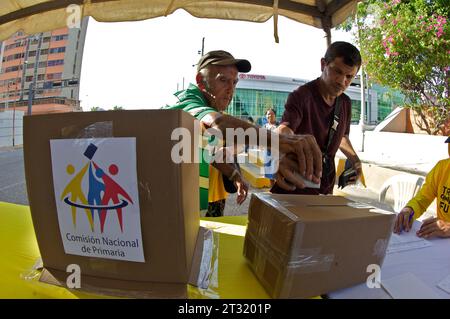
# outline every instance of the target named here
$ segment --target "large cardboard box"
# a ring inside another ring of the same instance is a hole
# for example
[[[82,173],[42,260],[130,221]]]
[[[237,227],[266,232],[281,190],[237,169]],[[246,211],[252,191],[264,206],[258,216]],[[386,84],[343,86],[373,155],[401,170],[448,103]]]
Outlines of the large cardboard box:
[[[197,163],[176,163],[171,159],[172,147],[180,141],[171,139],[173,130],[181,128],[190,133],[194,142],[194,117],[180,110],[145,110],[139,111],[117,111],[72,113],[30,116],[24,117],[24,154],[26,178],[29,202],[35,231],[45,270],[42,280],[64,285],[71,272],[66,272],[68,265],[79,265],[81,273],[81,289],[112,294],[146,297],[186,297],[187,285],[190,277],[195,279],[199,261],[193,259],[199,228],[199,172]],[[185,140],[187,148],[183,150],[194,155],[194,143]],[[197,268],[191,270],[193,263]]]
[[[255,274],[270,295],[275,298],[302,298],[316,296],[364,282],[371,273],[366,272],[369,264],[382,265],[392,230],[395,216],[388,212],[382,212],[362,206],[343,197],[333,196],[293,195],[283,195],[260,193],[252,195],[249,211],[249,221],[244,244],[244,254]]]

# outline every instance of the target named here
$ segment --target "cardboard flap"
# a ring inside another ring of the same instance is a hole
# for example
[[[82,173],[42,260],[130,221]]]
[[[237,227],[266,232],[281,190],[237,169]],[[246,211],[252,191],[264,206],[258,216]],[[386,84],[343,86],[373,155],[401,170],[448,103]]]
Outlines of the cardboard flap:
[[[294,206],[307,206],[305,207],[314,206],[344,206],[353,201],[341,196],[319,195],[299,195],[285,194],[287,195],[279,194],[273,194],[270,198],[278,202],[283,206],[288,208]]]
[[[207,289],[209,285],[211,269],[211,258],[212,260],[214,246],[213,231],[204,227],[200,227],[194,252],[194,257],[193,255],[191,270],[188,283],[192,285],[203,289]]]

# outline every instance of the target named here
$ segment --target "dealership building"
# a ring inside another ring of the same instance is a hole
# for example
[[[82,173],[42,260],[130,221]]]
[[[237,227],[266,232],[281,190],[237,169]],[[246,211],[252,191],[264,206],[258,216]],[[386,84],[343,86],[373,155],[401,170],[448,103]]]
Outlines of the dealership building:
[[[276,110],[277,121],[280,121],[284,110],[285,103],[290,92],[294,91],[298,87],[308,82],[309,80],[285,77],[239,73],[239,79],[233,99],[227,110],[229,114],[239,117],[244,118],[252,117],[256,124],[263,124],[265,111],[270,107]],[[393,93],[382,87],[377,85],[373,85],[370,89],[365,91],[365,116],[364,123],[369,124],[376,124],[380,122],[398,105],[403,104],[403,97],[397,92]],[[361,90],[358,76],[345,92],[350,97],[352,104],[352,124],[356,124],[360,122],[361,107]]]

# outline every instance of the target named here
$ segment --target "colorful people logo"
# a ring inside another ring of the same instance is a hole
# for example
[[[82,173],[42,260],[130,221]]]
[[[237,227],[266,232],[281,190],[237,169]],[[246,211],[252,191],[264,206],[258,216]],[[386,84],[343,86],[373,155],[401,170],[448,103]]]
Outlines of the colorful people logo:
[[[90,161],[78,172],[66,186],[61,196],[61,200],[71,207],[73,225],[76,227],[76,212],[77,208],[84,209],[92,231],[94,231],[94,213],[96,210],[100,221],[100,227],[102,234],[108,211],[116,210],[117,215],[121,231],[123,232],[123,227],[122,208],[126,207],[129,203],[133,204],[133,201],[126,191],[110,176],[92,160],[93,157],[98,148],[92,142],[87,148],[84,154]],[[82,188],[82,182],[89,168],[88,186],[89,185],[87,200]],[[119,170],[117,165],[111,164],[108,169],[109,174],[113,176],[118,174]],[[73,164],[68,164],[66,168],[68,174],[72,175],[76,172]]]

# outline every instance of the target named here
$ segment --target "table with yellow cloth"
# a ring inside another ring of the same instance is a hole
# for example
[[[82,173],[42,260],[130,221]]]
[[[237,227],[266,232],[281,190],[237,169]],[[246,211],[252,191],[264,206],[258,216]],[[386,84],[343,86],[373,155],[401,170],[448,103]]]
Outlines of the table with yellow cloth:
[[[107,296],[97,295],[81,292],[43,283],[38,281],[38,272],[32,270],[34,265],[39,258],[40,254],[35,235],[29,207],[1,202],[0,203],[0,298],[107,298]],[[216,287],[207,288],[206,292],[191,286],[188,287],[188,298],[269,298],[269,297],[248,266],[243,255],[243,246],[247,216],[225,216],[227,217],[202,218],[201,225],[215,230],[219,239],[219,257]]]

